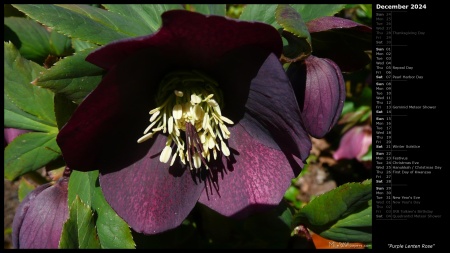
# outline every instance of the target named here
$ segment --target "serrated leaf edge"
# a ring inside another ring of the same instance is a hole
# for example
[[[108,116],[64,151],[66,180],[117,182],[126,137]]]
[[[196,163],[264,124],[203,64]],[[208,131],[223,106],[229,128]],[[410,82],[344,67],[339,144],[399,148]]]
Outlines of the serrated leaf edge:
[[[78,194],[75,197],[75,198],[69,206],[69,212],[76,203],[76,201],[80,201],[81,204],[90,211],[91,215],[91,217],[94,217],[94,212],[92,207],[87,204],[85,204]],[[95,235],[97,239],[100,246],[101,248],[101,245],[98,235],[96,223],[94,220]],[[70,219],[70,212],[67,219],[63,224],[63,229],[65,225]],[[58,243],[58,247],[60,247],[62,232]],[[78,249],[80,249],[80,245],[78,245]],[[78,242],[80,241],[78,237]]]

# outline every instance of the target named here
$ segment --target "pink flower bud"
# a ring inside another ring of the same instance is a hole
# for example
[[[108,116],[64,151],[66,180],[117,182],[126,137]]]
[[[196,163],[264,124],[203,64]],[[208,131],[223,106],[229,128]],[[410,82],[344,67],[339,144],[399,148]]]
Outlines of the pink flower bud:
[[[366,124],[365,126],[355,126],[345,133],[342,138],[340,142],[339,147],[332,157],[336,160],[345,159],[356,159],[361,162],[361,158],[367,153],[369,148],[372,143],[372,128]]]

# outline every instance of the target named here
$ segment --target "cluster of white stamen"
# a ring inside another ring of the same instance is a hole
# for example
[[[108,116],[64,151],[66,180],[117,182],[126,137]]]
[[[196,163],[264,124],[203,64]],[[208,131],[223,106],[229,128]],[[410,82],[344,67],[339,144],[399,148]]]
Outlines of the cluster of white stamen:
[[[199,169],[203,163],[206,169],[208,168],[206,161],[210,162],[211,156],[215,161],[219,152],[226,156],[230,155],[229,149],[224,140],[230,138],[230,132],[225,124],[234,124],[231,120],[223,116],[218,102],[215,99],[215,94],[207,94],[215,89],[205,89],[200,85],[197,84],[193,86],[186,86],[180,87],[184,90],[175,89],[169,94],[164,102],[156,108],[150,110],[150,124],[145,130],[142,137],[136,142],[141,143],[151,138],[158,132],[167,133],[168,136],[165,147],[162,151],[160,157],[160,162],[167,163],[171,157],[170,166],[172,166],[178,156],[184,165],[187,159],[191,169]],[[185,138],[182,137],[181,131],[184,132]],[[176,147],[175,153],[171,148]]]

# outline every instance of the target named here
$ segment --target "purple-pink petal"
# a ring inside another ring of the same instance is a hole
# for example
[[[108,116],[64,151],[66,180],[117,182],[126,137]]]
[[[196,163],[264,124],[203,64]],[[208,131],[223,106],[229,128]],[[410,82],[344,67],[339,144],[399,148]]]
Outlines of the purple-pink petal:
[[[193,12],[181,10],[173,10],[162,13],[162,28],[154,34],[137,38],[126,39],[111,43],[88,56],[86,60],[105,69],[109,69],[130,56],[148,48],[156,48],[167,57],[171,56],[172,62],[174,59],[184,60],[188,65],[195,66],[208,66],[212,64],[225,53],[237,48],[248,45],[252,45],[263,48],[269,51],[273,51],[278,57],[281,53],[282,47],[278,32],[270,26],[263,23],[253,22],[245,22],[233,19],[229,19],[222,16],[205,16],[201,14]],[[155,60],[150,58],[149,61]]]
[[[306,59],[304,63],[294,63],[289,66],[287,72],[295,91],[300,108],[303,121],[307,131],[310,135],[317,138],[321,138],[330,131],[333,126],[337,123],[343,108],[345,97],[345,85],[342,74],[338,66],[332,60],[311,56]]]
[[[210,186],[202,195],[199,201],[205,205],[226,216],[243,217],[254,211],[261,211],[279,204],[292,178],[298,174],[311,149],[311,141],[304,129],[296,99],[288,79],[280,63],[275,55],[270,54],[261,66],[257,74],[251,81],[244,117],[237,123],[229,128],[231,133],[228,144],[232,154],[229,159],[223,159],[224,169],[212,172],[217,183],[218,190]]]
[[[360,160],[367,153],[369,148],[372,143],[372,128],[367,125],[363,126],[354,126],[343,135],[339,145],[339,147],[333,155],[334,160],[349,159],[355,159]]]
[[[362,24],[355,22],[351,20],[337,17],[322,17],[310,21],[306,23],[312,39],[313,54],[318,57],[331,59],[339,66],[342,71],[347,72],[358,70],[370,63],[370,58],[365,51],[372,49],[372,28]]]
[[[54,249],[58,248],[60,238],[64,222],[67,220],[68,216],[67,194],[68,178],[62,178],[53,185],[49,183],[38,187],[30,193],[26,197],[19,206],[18,210],[15,215],[13,222],[13,235],[12,233],[13,245],[15,248],[30,249]]]
[[[39,186],[32,191],[23,199],[21,203],[18,207],[15,214],[13,221],[12,228],[12,239],[13,247],[15,248],[19,248],[20,244],[19,245],[19,240],[20,230],[24,219],[30,206],[33,202],[37,195],[38,195],[44,190],[51,186],[51,185],[52,184],[48,183]]]
[[[111,168],[104,170],[100,169],[100,175],[99,182],[105,197],[108,202],[121,218],[125,220],[129,226],[138,232],[146,234],[156,234],[177,227],[187,216],[195,205],[200,195],[204,188],[204,184],[200,182],[195,183],[188,168],[187,170],[180,167],[179,157],[172,167],[167,163],[160,163],[159,158],[160,154],[165,145],[166,137],[162,135],[157,135],[153,144],[145,156],[131,164],[126,166],[121,163],[127,161],[122,157],[117,157],[113,160],[117,168],[111,173]]]
[[[232,137],[228,142],[233,157],[229,161],[223,157],[223,163],[227,168],[220,171],[212,171],[218,179],[217,186],[209,185],[200,197],[199,202],[223,215],[238,218],[243,218],[256,211],[264,211],[279,204],[294,175],[293,170],[284,154],[279,150],[266,146],[257,139],[250,135],[244,124],[238,123],[230,129]]]

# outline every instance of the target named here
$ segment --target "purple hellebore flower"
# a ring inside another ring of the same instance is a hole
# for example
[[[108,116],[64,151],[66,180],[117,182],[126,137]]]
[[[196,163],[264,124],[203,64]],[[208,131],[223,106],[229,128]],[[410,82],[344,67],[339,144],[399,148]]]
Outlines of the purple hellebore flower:
[[[15,214],[12,226],[12,239],[14,248],[29,249],[47,249],[58,248],[64,222],[68,219],[68,177],[62,177],[55,184],[49,183],[44,184],[36,188],[25,197],[19,206]]]
[[[135,231],[147,234],[156,234],[179,226],[198,202],[226,216],[242,218],[255,211],[263,211],[279,204],[293,177],[298,175],[311,149],[311,141],[305,130],[293,89],[279,60],[282,49],[281,37],[275,28],[263,23],[239,21],[219,16],[209,16],[182,10],[175,10],[162,13],[162,27],[155,34],[113,42],[91,53],[86,60],[105,69],[107,73],[96,89],[85,98],[58,135],[57,140],[66,162],[72,169],[84,171],[99,169],[99,182],[108,203]]]
[[[372,129],[368,124],[363,126],[354,126],[343,135],[340,142],[339,147],[333,155],[334,160],[349,159],[356,159],[361,162],[361,158],[368,152],[369,148],[372,143]]]
[[[288,68],[287,73],[294,89],[299,102],[302,118],[308,133],[312,136],[317,138],[321,138],[325,136],[337,122],[341,114],[346,96],[344,78],[343,80],[342,71],[354,71],[362,68],[370,62],[370,58],[365,51],[371,49],[371,28],[347,19],[336,17],[322,17],[307,22],[306,25],[311,35],[313,50],[313,54],[301,62],[292,63]]]

